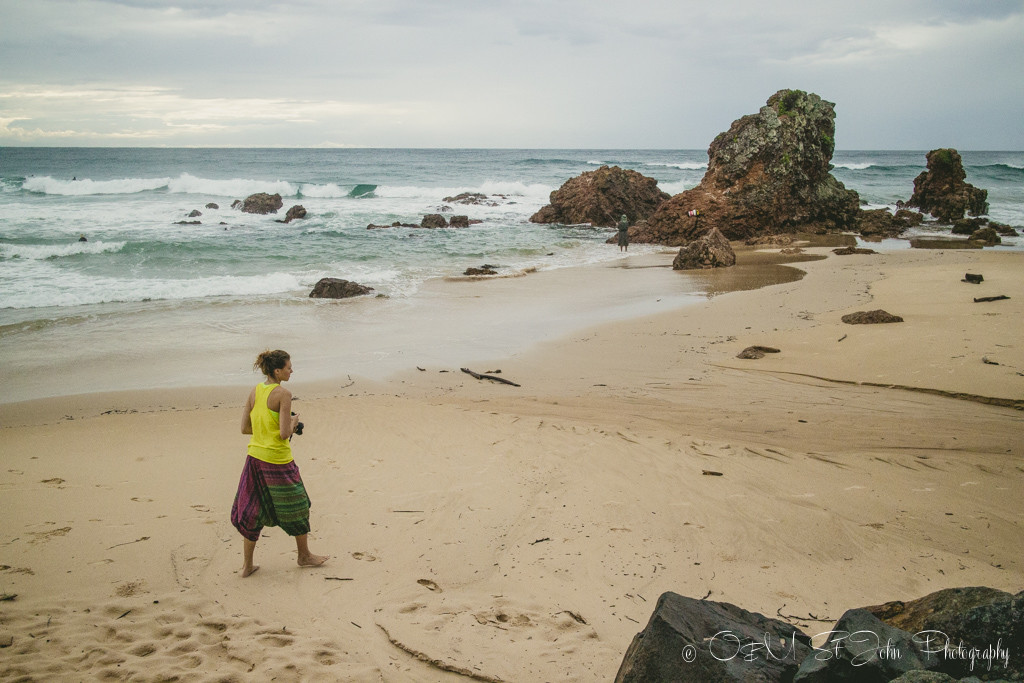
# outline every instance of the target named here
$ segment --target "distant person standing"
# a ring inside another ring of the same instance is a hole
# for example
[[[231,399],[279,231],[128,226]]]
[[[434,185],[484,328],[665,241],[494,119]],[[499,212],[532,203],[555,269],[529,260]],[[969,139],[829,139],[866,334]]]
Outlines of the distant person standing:
[[[620,252],[628,251],[629,239],[629,235],[628,231],[629,225],[627,216],[623,213],[618,224],[618,245],[620,248]]]
[[[264,526],[278,526],[296,540],[299,567],[313,567],[323,565],[330,557],[312,554],[308,547],[310,501],[291,453],[290,440],[293,434],[302,434],[302,424],[291,411],[292,393],[280,385],[292,376],[292,365],[289,354],[281,350],[261,352],[254,364],[267,378],[255,387],[249,395],[241,421],[241,433],[252,435],[248,447],[248,452],[231,513],[231,522],[244,538],[242,578],[248,577],[259,568],[253,561],[255,547]]]

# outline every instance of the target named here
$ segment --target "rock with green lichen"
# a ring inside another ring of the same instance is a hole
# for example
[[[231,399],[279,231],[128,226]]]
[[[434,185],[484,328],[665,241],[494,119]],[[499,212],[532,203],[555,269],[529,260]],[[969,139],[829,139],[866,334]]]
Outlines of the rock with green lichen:
[[[744,116],[734,122],[729,130],[718,135],[710,145],[708,169],[699,185],[665,201],[632,237],[636,241],[682,246],[714,228],[730,239],[744,239],[761,235],[803,231],[820,232],[851,229],[855,226],[859,209],[859,197],[831,175],[835,130],[835,105],[814,94],[796,90],[780,90],[755,114]]]

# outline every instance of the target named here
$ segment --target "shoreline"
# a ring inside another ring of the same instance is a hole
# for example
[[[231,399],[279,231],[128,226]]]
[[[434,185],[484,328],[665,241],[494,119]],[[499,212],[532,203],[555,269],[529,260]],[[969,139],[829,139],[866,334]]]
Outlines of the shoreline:
[[[847,608],[916,598],[948,586],[984,585],[1017,593],[1024,584],[1021,441],[1021,410],[886,387],[902,384],[1015,398],[1024,394],[1023,254],[907,251],[842,257],[816,246],[799,279],[765,288],[723,293],[669,310],[582,327],[468,366],[518,382],[520,388],[472,378],[451,364],[407,367],[381,380],[290,381],[307,431],[292,444],[313,502],[311,548],[333,556],[321,570],[298,570],[289,538],[270,528],[257,549],[261,571],[241,580],[241,543],[227,518],[246,442],[237,429],[245,388],[231,386],[74,396],[1,406],[4,466],[0,481],[11,510],[0,535],[0,592],[18,596],[0,608],[0,635],[12,635],[5,672],[53,678],[73,658],[92,676],[155,670],[181,675],[339,677],[357,681],[457,681],[462,671],[485,680],[608,680],[664,590],[723,602],[786,619],[812,636],[825,632]],[[904,317],[903,324],[846,326],[840,315],[879,307]],[[735,356],[754,343],[781,349],[754,361]],[[532,293],[540,281],[527,276],[506,283]],[[984,285],[961,284],[964,272],[983,272]],[[972,297],[1005,293],[1009,300],[974,304]],[[674,274],[651,268],[609,273],[617,275]],[[711,286],[730,274],[702,273]]]
[[[86,394],[162,391],[190,394],[193,387],[240,388],[258,380],[248,359],[264,348],[285,348],[300,363],[296,379],[314,377],[313,384],[342,383],[352,376],[376,383],[416,366],[453,366],[513,354],[590,326],[632,319],[696,304],[717,292],[753,288],[801,276],[787,264],[793,260],[753,255],[751,263],[714,282],[697,275],[670,271],[674,250],[629,255],[601,263],[485,279],[441,278],[429,281],[412,299],[380,299],[370,296],[335,301],[300,298],[285,303],[160,306],[151,311],[83,318],[72,323],[28,332],[13,331],[3,343],[10,349],[9,361],[0,371],[0,383],[7,387],[0,406]]]

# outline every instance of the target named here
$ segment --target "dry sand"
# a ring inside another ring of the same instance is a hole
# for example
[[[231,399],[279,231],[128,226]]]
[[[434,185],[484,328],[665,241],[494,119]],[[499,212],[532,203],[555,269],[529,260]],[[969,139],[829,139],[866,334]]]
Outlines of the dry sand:
[[[1023,588],[1024,494],[1024,253],[913,250],[844,258],[816,248],[826,259],[798,264],[808,275],[798,282],[724,295],[668,313],[595,327],[474,368],[519,382],[520,388],[470,377],[454,367],[413,368],[389,380],[314,385],[298,374],[290,384],[307,431],[292,444],[313,501],[311,548],[333,558],[320,569],[297,568],[293,543],[279,529],[268,529],[257,548],[258,573],[241,579],[241,540],[227,519],[246,445],[237,428],[245,392],[236,388],[83,396],[0,406],[4,514],[0,535],[0,593],[15,598],[0,603],[0,679],[457,681],[604,681],[612,678],[628,645],[663,591],[724,601],[790,621],[812,635],[825,631],[848,608],[919,596],[949,586],[984,585],[1016,592]],[[904,317],[905,323],[856,327],[839,322],[844,313],[879,308]],[[754,344],[782,349],[759,360],[737,360],[739,351]],[[984,274],[981,286],[959,282],[965,271]],[[1001,295],[1009,300],[974,304],[973,297]],[[707,273],[711,285],[728,274]]]

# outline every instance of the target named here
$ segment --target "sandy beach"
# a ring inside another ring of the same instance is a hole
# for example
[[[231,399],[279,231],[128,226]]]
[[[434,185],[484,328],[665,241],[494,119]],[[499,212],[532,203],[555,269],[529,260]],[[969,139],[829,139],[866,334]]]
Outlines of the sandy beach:
[[[470,367],[521,385],[474,379],[443,354],[407,360],[404,368],[384,379],[357,374],[327,381],[303,370],[303,357],[292,349],[298,373],[289,384],[307,431],[292,444],[313,503],[310,546],[333,557],[319,569],[296,567],[293,541],[273,527],[257,545],[258,573],[240,578],[242,541],[228,519],[248,440],[237,428],[247,389],[236,385],[93,394],[76,384],[67,396],[0,405],[0,487],[5,502],[0,543],[0,680],[84,680],[608,681],[613,678],[625,651],[664,591],[728,602],[790,622],[812,635],[824,632],[849,608],[915,598],[946,587],[983,585],[1018,593],[1024,586],[1024,509],[1024,252],[914,249],[843,257],[817,246],[807,252],[821,258],[784,265],[805,272],[801,279],[659,309],[660,297],[683,297],[669,252],[630,257],[632,267],[536,274],[497,282],[440,282],[439,293],[477,288],[461,316],[486,307],[489,286],[527,300],[560,285],[582,292],[614,291],[631,272],[651,284],[650,305],[592,326],[514,349]],[[902,324],[848,325],[841,316],[879,308],[904,318]],[[710,292],[736,289],[737,271],[701,274]],[[736,358],[752,344],[780,349],[758,360]],[[960,282],[966,272],[985,275],[979,286]],[[741,261],[778,258],[743,251]]]

